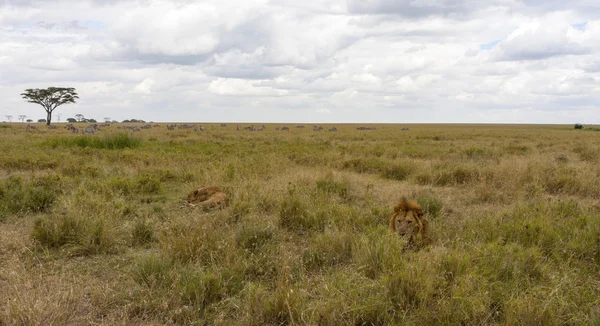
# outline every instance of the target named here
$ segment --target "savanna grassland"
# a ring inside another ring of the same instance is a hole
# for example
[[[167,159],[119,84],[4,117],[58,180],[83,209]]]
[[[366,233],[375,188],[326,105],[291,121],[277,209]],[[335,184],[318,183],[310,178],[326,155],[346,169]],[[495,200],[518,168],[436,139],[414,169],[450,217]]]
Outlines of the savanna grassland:
[[[91,136],[75,136],[62,127],[53,131],[43,127],[27,132],[22,124],[0,125],[0,325],[286,325],[599,325],[600,315],[600,133],[590,128],[575,131],[572,126],[446,125],[377,125],[377,130],[359,131],[356,125],[337,125],[339,132],[314,132],[310,126],[278,132],[272,124],[264,131],[236,131],[235,126],[204,125],[207,131],[197,133],[192,129],[167,131],[165,125],[136,133],[110,126]],[[404,195],[421,203],[430,222],[431,244],[403,251],[407,241],[389,232],[386,225],[395,204]],[[188,192],[203,185],[217,185],[232,197],[228,208],[212,211],[182,206]]]

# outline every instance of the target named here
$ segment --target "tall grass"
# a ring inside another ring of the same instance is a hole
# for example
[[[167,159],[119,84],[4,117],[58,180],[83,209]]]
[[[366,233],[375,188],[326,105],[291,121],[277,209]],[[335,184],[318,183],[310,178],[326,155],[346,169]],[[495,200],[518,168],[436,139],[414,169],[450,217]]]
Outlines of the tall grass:
[[[338,126],[338,133],[317,133],[290,125],[290,131],[276,131],[272,124],[263,132],[237,131],[234,126],[204,125],[207,131],[144,129],[134,137],[119,133],[113,125],[94,136],[77,137],[62,129],[26,133],[22,128],[0,129],[0,229],[0,293],[11,300],[0,300],[0,324],[7,324],[354,325],[593,325],[600,318],[599,289],[595,286],[600,267],[600,190],[597,146],[600,133],[570,131],[572,126],[413,125],[408,132],[395,125],[381,125],[371,132],[356,132],[356,126]],[[387,223],[396,201],[405,196],[419,203],[430,223],[430,241],[408,248],[408,240],[388,231]],[[217,185],[231,196],[230,205],[217,211],[184,205],[188,191],[207,185]]]
[[[56,175],[49,175],[44,177],[34,178],[29,181],[25,181],[22,177],[14,176],[9,178],[0,183],[0,221],[12,214],[29,213],[41,213],[49,211],[59,195],[62,191],[62,179]]]
[[[142,139],[123,133],[119,134],[111,134],[103,136],[89,136],[67,137],[60,137],[49,140],[46,144],[52,148],[61,147],[77,147],[84,148],[107,149],[112,150],[130,148],[138,148],[142,143]]]

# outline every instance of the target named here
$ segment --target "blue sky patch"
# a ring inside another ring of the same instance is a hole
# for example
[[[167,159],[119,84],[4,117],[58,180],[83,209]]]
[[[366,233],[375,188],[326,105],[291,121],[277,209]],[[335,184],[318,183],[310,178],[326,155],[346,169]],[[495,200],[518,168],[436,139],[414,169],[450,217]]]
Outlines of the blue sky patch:
[[[500,40],[496,40],[489,43],[483,44],[480,45],[480,49],[483,50],[490,50],[495,46],[500,43]]]
[[[92,30],[102,30],[106,29],[107,25],[107,24],[101,21],[93,20],[86,20],[82,22],[82,25]]]
[[[571,25],[572,27],[578,30],[583,30],[585,29],[587,25],[587,21],[583,22],[576,23]]]

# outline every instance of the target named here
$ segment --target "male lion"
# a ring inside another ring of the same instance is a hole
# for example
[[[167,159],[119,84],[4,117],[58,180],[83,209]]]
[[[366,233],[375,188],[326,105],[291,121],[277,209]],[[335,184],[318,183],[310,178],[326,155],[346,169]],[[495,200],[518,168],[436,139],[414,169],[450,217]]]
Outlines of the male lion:
[[[419,204],[414,201],[401,198],[403,199],[394,206],[394,213],[389,222],[389,229],[403,237],[408,236],[408,246],[411,246],[417,238],[426,239],[429,221],[423,216],[424,214]]]
[[[210,208],[216,208],[214,207],[222,208],[228,205],[229,201],[227,194],[223,192],[220,188],[212,186],[205,186],[198,189],[194,190],[188,194],[188,204],[200,206]]]

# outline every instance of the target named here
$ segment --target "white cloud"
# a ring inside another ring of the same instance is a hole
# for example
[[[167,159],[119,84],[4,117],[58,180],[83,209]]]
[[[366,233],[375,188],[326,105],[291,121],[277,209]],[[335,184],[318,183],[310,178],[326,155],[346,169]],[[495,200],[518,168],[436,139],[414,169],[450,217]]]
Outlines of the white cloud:
[[[210,83],[208,90],[212,93],[220,95],[249,96],[279,96],[287,94],[288,90],[281,90],[266,86],[261,86],[259,81],[228,78],[218,78]]]
[[[61,0],[57,1],[22,0],[5,2],[0,7],[0,95],[3,100],[1,114],[40,116],[43,110],[22,100],[19,95],[26,87],[75,86],[82,96],[78,104],[62,107],[63,117],[83,112],[87,117],[122,119],[136,117],[148,120],[263,121],[343,122],[364,121],[394,122],[569,122],[569,113],[581,123],[599,122],[597,99],[600,95],[600,5],[591,0],[557,1],[525,0],[434,0],[430,1],[394,0],[308,0],[300,2],[290,0],[206,1],[176,0]]]

